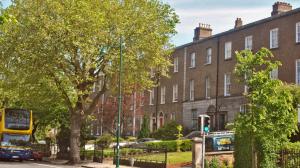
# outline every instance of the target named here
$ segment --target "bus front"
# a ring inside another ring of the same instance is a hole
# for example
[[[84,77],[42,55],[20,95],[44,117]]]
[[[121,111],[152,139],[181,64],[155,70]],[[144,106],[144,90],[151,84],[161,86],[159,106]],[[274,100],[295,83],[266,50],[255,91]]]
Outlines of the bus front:
[[[31,158],[30,142],[30,138],[32,133],[32,113],[29,111],[22,109],[4,109],[1,111],[0,124],[0,137],[1,141],[0,148],[0,158],[3,159],[16,159],[22,161],[22,160],[26,160]]]

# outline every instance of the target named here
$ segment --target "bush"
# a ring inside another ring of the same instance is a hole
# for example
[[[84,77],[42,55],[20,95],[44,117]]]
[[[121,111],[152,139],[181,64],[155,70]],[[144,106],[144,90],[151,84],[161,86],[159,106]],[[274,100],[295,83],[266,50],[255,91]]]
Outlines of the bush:
[[[176,121],[172,121],[166,124],[162,127],[157,130],[156,132],[152,133],[151,137],[158,139],[165,140],[173,140],[177,139],[177,136],[176,136],[178,133],[177,127],[180,125],[175,122]]]
[[[181,140],[180,139],[181,143],[178,143],[177,140],[171,140],[173,141],[169,141],[153,142],[149,142],[145,143],[148,148],[161,149],[167,149],[168,152],[176,152],[178,148],[178,144],[180,144],[180,150],[183,151],[190,151],[191,149],[191,140]]]
[[[215,157],[214,156],[209,165],[209,168],[219,168],[219,162],[217,158]]]
[[[125,138],[127,142],[128,141],[131,142],[135,142],[137,139],[138,138],[131,136],[129,136]]]
[[[105,134],[101,136],[96,140],[97,144],[99,144],[106,148],[108,148],[111,143],[115,141],[114,140],[115,138],[110,134]]]

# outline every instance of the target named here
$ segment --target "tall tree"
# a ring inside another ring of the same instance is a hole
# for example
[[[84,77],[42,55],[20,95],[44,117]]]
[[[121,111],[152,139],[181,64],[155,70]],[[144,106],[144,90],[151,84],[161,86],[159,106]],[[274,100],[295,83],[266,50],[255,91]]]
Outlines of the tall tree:
[[[281,65],[281,63],[273,60],[273,55],[268,49],[263,48],[256,53],[253,53],[248,50],[236,53],[237,59],[237,64],[235,68],[235,72],[249,88],[247,96],[249,109],[245,114],[241,114],[236,121],[235,124],[236,133],[237,137],[243,137],[247,139],[251,137],[250,141],[243,142],[246,147],[248,142],[250,146],[246,151],[238,151],[241,149],[240,148],[236,148],[235,156],[240,157],[243,161],[245,160],[244,155],[251,156],[245,152],[252,150],[252,166],[256,168],[256,155],[258,159],[258,167],[276,167],[277,153],[283,143],[287,142],[289,137],[297,128],[297,115],[293,97],[290,91],[283,88],[284,84],[283,82],[277,79],[272,79],[270,73]],[[245,167],[251,165],[251,163],[246,165],[239,164],[241,160],[236,159],[236,167]]]
[[[33,77],[45,77],[55,84],[70,114],[71,137],[70,141],[71,155],[70,163],[79,163],[80,129],[85,118],[94,111],[100,95],[109,89],[113,94],[116,89],[119,60],[119,37],[123,37],[126,45],[124,52],[124,68],[123,73],[127,75],[124,79],[124,93],[130,93],[134,84],[138,81],[140,91],[153,85],[149,73],[151,68],[157,68],[166,72],[170,63],[168,59],[172,46],[169,42],[170,38],[175,34],[175,26],[178,22],[178,18],[173,9],[169,6],[157,0],[126,0],[122,1],[116,0],[33,0],[13,0],[11,6],[4,10],[5,14],[14,16],[18,23],[13,24],[9,22],[4,24],[0,29],[2,33],[0,43],[0,59],[6,63],[6,67],[16,73],[21,73]],[[104,85],[96,95],[92,97],[92,90],[93,84],[102,78]],[[108,49],[105,56],[101,51]]]

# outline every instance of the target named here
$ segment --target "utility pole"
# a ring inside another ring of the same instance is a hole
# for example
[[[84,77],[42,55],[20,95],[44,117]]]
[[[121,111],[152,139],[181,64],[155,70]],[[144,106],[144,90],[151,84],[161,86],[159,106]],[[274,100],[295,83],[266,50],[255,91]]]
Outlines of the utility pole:
[[[136,126],[136,91],[134,91],[133,98],[133,129],[132,127],[133,131],[132,133],[134,137],[135,136]]]

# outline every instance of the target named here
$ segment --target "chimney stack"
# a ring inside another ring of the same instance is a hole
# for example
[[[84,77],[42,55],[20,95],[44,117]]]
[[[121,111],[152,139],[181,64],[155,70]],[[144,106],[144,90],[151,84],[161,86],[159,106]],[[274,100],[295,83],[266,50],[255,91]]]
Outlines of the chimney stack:
[[[194,29],[194,36],[193,40],[194,42],[200,40],[211,36],[212,34],[212,29],[211,29],[209,24],[205,24],[199,23],[199,26]]]
[[[292,10],[292,6],[288,3],[282,2],[276,2],[275,4],[274,2],[273,8],[273,12],[272,10],[271,16],[274,16],[282,13],[287,12],[291,10]]]
[[[241,18],[237,18],[235,21],[235,27],[233,28],[237,28],[243,26],[243,22]]]

